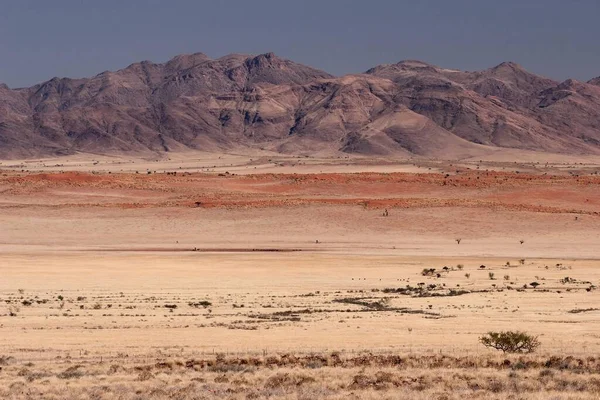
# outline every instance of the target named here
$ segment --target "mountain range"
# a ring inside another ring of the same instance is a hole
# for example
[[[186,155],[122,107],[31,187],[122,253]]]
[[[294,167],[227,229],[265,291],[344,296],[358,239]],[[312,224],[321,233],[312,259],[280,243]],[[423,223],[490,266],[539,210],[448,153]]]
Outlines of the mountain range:
[[[284,59],[270,53],[253,56],[234,54],[216,59],[198,53],[178,56],[163,64],[142,61],[115,72],[108,71],[86,79],[55,78],[28,88],[11,89],[0,84],[0,159],[73,154],[79,152],[111,154],[179,151],[189,149],[216,152],[259,149],[292,154],[351,154],[453,158],[477,155],[490,146],[570,154],[600,154],[600,76],[586,83],[570,79],[559,82],[530,73],[517,64],[506,62],[486,70],[469,72],[447,69],[413,60],[375,67],[363,73],[336,77],[325,72]]]

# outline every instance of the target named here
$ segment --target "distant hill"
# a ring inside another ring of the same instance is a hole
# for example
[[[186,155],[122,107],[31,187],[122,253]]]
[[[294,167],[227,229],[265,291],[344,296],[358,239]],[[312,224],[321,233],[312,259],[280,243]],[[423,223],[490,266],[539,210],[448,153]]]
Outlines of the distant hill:
[[[0,158],[32,157],[80,152],[103,153],[128,153],[161,152],[195,149],[214,152],[258,148],[293,154],[334,154],[342,152],[375,155],[421,156],[447,158],[473,156],[490,146],[574,154],[600,154],[600,77],[586,83],[570,80],[560,83],[528,72],[515,63],[507,62],[483,71],[468,72],[445,69],[418,61],[407,61],[374,67],[363,74],[335,77],[325,72],[278,57],[271,53],[254,56],[234,54],[217,59],[199,53],[178,56],[162,65],[144,61],[115,72],[105,72],[88,79],[55,78],[29,88],[12,89],[0,84]]]

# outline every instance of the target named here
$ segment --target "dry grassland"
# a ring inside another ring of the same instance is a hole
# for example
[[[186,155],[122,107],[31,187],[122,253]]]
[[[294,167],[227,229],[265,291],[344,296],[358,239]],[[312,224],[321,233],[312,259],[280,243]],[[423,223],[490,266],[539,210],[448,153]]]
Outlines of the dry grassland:
[[[600,399],[600,178],[594,165],[530,165],[515,172],[513,162],[411,165],[421,173],[371,171],[367,173],[318,173],[319,164],[305,165],[305,173],[238,175],[229,164],[207,173],[177,171],[141,173],[114,170],[120,165],[106,161],[106,172],[97,164],[87,165],[88,172],[32,172],[9,169],[0,172],[0,399],[344,399]],[[519,329],[540,337],[541,349],[532,355],[504,355],[484,348],[477,339],[488,330]],[[339,171],[360,166],[336,163]],[[240,158],[238,172],[251,164]]]

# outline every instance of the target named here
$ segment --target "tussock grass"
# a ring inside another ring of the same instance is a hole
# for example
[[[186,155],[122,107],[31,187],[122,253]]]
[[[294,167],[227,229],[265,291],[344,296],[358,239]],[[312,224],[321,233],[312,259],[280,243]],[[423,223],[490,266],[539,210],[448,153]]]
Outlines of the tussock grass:
[[[317,354],[282,354],[258,356],[226,356],[222,354],[198,359],[167,358],[144,364],[141,358],[115,364],[115,360],[79,362],[75,365],[46,363],[32,364],[26,368],[17,360],[5,367],[0,376],[0,398],[15,399],[183,399],[396,399],[488,399],[497,400],[520,399],[597,399],[600,395],[600,357],[545,356],[535,355],[505,356],[489,355],[451,356],[440,354],[409,355],[368,353],[351,355],[333,352]]]

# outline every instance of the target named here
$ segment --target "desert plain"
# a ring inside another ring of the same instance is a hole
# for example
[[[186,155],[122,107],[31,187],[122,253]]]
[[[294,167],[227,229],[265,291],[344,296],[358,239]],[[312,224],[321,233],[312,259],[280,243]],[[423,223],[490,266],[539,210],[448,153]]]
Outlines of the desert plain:
[[[214,399],[406,398],[411,399],[600,399],[600,160],[520,155],[516,161],[498,157],[457,161],[376,159],[188,154],[171,158],[141,159],[84,155],[41,160],[3,161],[0,165],[0,397],[10,399]],[[512,355],[485,348],[478,340],[486,331],[519,330],[538,336],[542,346],[533,354]]]

